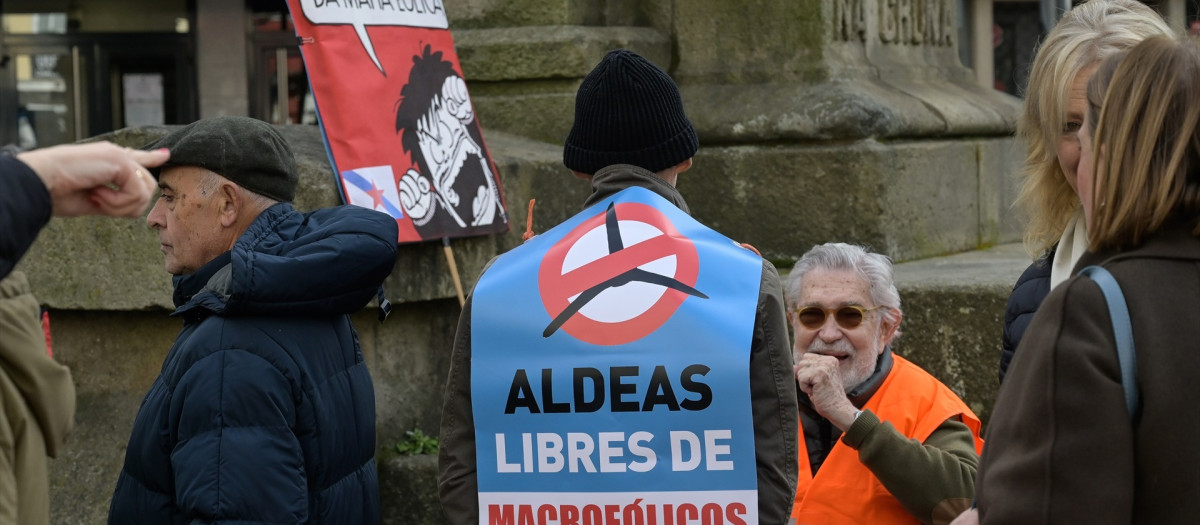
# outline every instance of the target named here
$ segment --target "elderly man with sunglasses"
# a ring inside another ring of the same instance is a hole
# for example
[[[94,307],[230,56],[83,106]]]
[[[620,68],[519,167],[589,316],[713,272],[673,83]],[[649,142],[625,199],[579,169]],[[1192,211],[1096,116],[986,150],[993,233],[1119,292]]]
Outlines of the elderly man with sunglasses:
[[[902,314],[889,258],[853,245],[832,243],[814,247],[797,262],[784,284],[789,318],[794,330],[795,373],[799,391],[801,431],[798,488],[792,513],[793,523],[811,525],[947,523],[970,505],[982,443],[979,419],[950,389],[925,371],[891,351],[890,342],[898,335]]]

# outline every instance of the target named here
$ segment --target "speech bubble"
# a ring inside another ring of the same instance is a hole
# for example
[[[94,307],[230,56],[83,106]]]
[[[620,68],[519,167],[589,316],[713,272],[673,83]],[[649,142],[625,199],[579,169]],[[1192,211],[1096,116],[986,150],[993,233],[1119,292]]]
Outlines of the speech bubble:
[[[437,29],[448,29],[448,23],[442,0],[300,0],[303,15],[314,25],[351,25],[354,29],[368,55],[382,74],[387,75],[378,58],[366,30],[366,25],[383,26],[400,26]]]

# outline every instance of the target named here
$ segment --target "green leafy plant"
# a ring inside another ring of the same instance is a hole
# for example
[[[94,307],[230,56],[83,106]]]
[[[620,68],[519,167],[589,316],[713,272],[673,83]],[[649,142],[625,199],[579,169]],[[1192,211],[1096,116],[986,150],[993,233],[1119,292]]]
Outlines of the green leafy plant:
[[[439,442],[437,437],[425,435],[420,429],[405,431],[406,438],[396,444],[396,450],[399,454],[406,455],[412,455],[433,454],[437,453]]]

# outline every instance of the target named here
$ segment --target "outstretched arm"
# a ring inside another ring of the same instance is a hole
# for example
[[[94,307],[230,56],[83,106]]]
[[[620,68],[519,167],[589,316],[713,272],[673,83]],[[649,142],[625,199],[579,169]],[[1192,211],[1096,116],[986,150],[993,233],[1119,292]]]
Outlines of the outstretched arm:
[[[14,157],[0,156],[0,223],[5,229],[4,235],[0,235],[0,278],[8,274],[34,241],[51,216],[102,215],[116,217],[136,217],[144,211],[155,188],[155,182],[145,168],[162,165],[170,157],[166,149],[148,152],[123,148],[107,142],[58,146],[21,153]]]
[[[166,150],[144,151],[123,148],[107,142],[96,143],[64,145],[25,152],[17,155],[17,159],[29,166],[41,178],[52,199],[54,215],[64,217],[88,215],[102,215],[116,217],[138,217],[144,210],[157,185],[144,167],[156,167],[166,162],[170,155]]]

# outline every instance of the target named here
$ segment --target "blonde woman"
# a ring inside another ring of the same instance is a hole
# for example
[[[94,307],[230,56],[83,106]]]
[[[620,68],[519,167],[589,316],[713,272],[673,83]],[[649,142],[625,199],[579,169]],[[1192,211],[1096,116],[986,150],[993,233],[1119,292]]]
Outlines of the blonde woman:
[[[1147,37],[1173,34],[1161,17],[1150,8],[1134,0],[1093,0],[1068,11],[1042,43],[1032,64],[1023,112],[1018,123],[1018,134],[1027,144],[1027,152],[1018,204],[1028,213],[1029,221],[1024,237],[1027,251],[1036,259],[1016,283],[1006,309],[1000,376],[1003,380],[1010,361],[1031,319],[1050,289],[1068,278],[1078,259],[1085,250],[1086,230],[1080,215],[1080,198],[1077,192],[1076,174],[1080,156],[1077,134],[1086,107],[1085,86],[1098,64],[1108,57],[1130,48]]]
[[[1136,387],[1141,399],[1127,412],[1112,322],[1099,286],[1088,277],[1072,277],[1050,293],[1029,328],[1028,337],[996,402],[976,487],[982,523],[1041,523],[1138,524],[1195,523],[1200,514],[1200,450],[1193,441],[1200,432],[1200,419],[1190,416],[1195,410],[1196,378],[1200,376],[1200,169],[1200,44],[1194,40],[1154,37],[1134,47],[1120,62],[1106,62],[1088,85],[1088,110],[1080,134],[1082,154],[1077,183],[1088,233],[1088,250],[1077,264],[1102,266],[1116,278],[1127,302],[1136,357]]]

